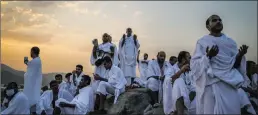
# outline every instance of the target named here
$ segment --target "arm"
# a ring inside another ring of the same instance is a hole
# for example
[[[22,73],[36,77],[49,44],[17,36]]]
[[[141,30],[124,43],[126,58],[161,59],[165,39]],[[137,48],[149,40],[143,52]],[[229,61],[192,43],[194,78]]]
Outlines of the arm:
[[[238,53],[236,57],[236,60],[234,64],[234,68],[239,68],[240,66],[243,55],[241,55]]]
[[[64,103],[63,107],[75,108],[76,106],[76,104],[72,104]]]
[[[115,49],[115,47],[113,46],[110,47],[111,53],[110,54],[112,58],[114,57]]]
[[[96,54],[97,48],[97,46],[94,46],[92,52],[94,59],[98,58],[97,57],[97,52]]]
[[[139,63],[139,57],[140,51],[139,49],[137,56],[137,63]]]
[[[179,71],[175,73],[172,77],[172,82],[173,82],[181,76],[181,74],[185,73],[181,70],[179,70]]]

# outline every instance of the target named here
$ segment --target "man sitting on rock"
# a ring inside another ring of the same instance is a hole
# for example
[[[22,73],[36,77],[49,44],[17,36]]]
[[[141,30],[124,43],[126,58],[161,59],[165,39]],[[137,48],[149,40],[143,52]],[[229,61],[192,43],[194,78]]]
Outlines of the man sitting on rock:
[[[155,103],[161,103],[162,101],[163,80],[168,77],[171,77],[171,67],[167,61],[165,61],[165,59],[166,55],[164,51],[160,51],[157,56],[157,60],[151,60],[148,65],[147,83],[146,86],[148,90],[149,88],[151,100],[150,104],[153,106],[154,104],[156,105],[160,105]]]
[[[112,64],[112,59],[108,56],[107,56],[103,58],[104,63],[104,67],[105,67],[107,71],[104,76],[105,77],[100,77],[99,75],[95,74],[94,77],[95,80],[99,80],[101,81],[99,84],[98,89],[97,87],[97,92],[100,96],[100,101],[99,112],[102,113],[106,113],[106,110],[104,110],[104,104],[106,95],[111,94],[111,95],[115,95],[115,98],[114,103],[116,103],[118,96],[125,91],[125,86],[127,82],[121,69],[116,66]]]

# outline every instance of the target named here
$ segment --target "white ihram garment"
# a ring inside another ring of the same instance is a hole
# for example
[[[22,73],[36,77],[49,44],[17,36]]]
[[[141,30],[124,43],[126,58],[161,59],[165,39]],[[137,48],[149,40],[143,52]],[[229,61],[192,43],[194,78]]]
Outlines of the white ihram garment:
[[[27,66],[27,70],[25,74],[24,75],[24,91],[23,89],[24,94],[28,97],[30,106],[32,106],[34,105],[39,101],[41,92],[42,80],[42,66],[40,57],[38,57],[28,62]]]
[[[77,96],[76,95],[72,101],[65,100],[67,99],[59,98],[56,102],[56,106],[60,108],[63,115],[64,114],[71,114],[84,115],[94,110],[94,93],[91,86],[86,86],[88,87],[85,87],[79,90],[79,94]],[[63,107],[61,107],[59,106],[60,102],[66,102],[64,103],[74,104],[76,105],[75,108]]]
[[[4,109],[6,110],[1,111],[1,114],[4,115],[8,114],[12,115],[19,114],[30,114],[30,108],[28,99],[24,93],[22,92],[18,92],[12,99],[9,103],[8,108]]]
[[[147,81],[147,76],[148,68],[148,64],[144,63],[141,62],[144,61],[150,62],[148,61],[150,60],[140,60],[138,64],[139,71],[140,73],[140,77],[139,78],[135,78],[135,82],[136,82],[142,87],[146,87]]]
[[[159,91],[159,103],[162,103],[163,93],[163,82],[154,78],[150,77],[153,76],[165,76],[165,80],[170,77],[171,77],[172,74],[171,69],[171,65],[166,61],[165,61],[163,66],[161,70],[157,60],[151,60],[148,65],[148,72],[147,76],[149,79],[147,81],[146,87],[151,90],[154,91]]]
[[[124,44],[122,48],[122,43],[123,39],[122,37],[119,43],[119,51],[120,63],[120,67],[123,72],[125,77],[126,77],[127,82],[127,86],[131,84],[131,77],[136,77],[136,64],[138,52],[140,45],[138,41],[139,40],[136,40],[136,44],[135,46],[133,35],[129,37],[126,36]]]
[[[37,105],[37,114],[41,114],[43,110],[45,111],[47,115],[52,115],[53,113],[54,108],[53,107],[52,103],[53,99],[53,92],[52,90],[48,90],[46,91],[41,95],[39,103]],[[58,95],[58,97],[57,101],[60,98],[66,99],[66,100],[70,101],[74,98],[68,91],[64,90],[59,90]]]
[[[114,103],[116,103],[119,95],[125,91],[125,87],[126,83],[127,83],[122,71],[121,70],[121,69],[114,65],[113,65],[110,70],[107,70],[107,71],[104,78],[108,79],[108,82],[101,81],[97,89],[97,93],[98,92],[105,95],[107,94],[111,94],[112,92],[111,93],[106,90],[111,88],[116,91],[112,95],[116,96],[115,97]]]
[[[193,56],[191,60],[191,71],[193,74],[193,79],[196,90],[196,114],[240,114],[240,109],[235,109],[240,107],[240,100],[238,94],[238,89],[244,81],[243,77],[243,73],[239,73],[246,69],[242,66],[246,63],[243,57],[240,68],[236,69],[234,67],[235,59],[238,52],[237,46],[234,40],[224,35],[220,37],[214,37],[210,35],[206,35],[197,42],[196,48]],[[210,49],[214,45],[218,45],[219,53],[214,57],[211,60],[207,58],[206,53],[206,48],[208,45]]]

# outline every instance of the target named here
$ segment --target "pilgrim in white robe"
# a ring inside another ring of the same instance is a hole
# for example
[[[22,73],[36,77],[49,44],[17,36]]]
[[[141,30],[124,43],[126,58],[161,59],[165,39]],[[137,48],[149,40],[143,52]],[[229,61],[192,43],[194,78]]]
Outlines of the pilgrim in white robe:
[[[239,88],[238,91],[238,93],[240,97],[240,101],[241,107],[240,105],[241,108],[240,109],[246,106],[247,106],[247,112],[248,112],[255,115],[256,113],[248,97],[246,93],[243,89]]]
[[[23,91],[26,96],[28,97],[30,106],[32,106],[36,104],[39,101],[41,93],[42,79],[42,66],[40,57],[38,57],[33,59],[27,63],[27,71],[24,75],[24,87]],[[32,111],[35,111],[35,109],[34,107]]]
[[[94,98],[94,94],[93,90],[91,86],[87,86],[79,90],[79,94],[75,96],[75,98],[71,101],[67,100],[63,98],[59,98],[56,102],[56,106],[60,108],[61,109],[61,113],[64,114],[71,114],[84,115],[94,110],[94,101],[93,103]],[[60,102],[66,102],[64,103],[74,104],[76,105],[75,108],[63,107],[61,107],[59,106]]]
[[[12,99],[9,103],[8,107],[5,110],[1,111],[1,113],[2,115],[9,114],[13,115],[18,114],[30,114],[30,108],[28,99],[24,93],[22,92],[18,92]]]
[[[253,74],[252,77],[251,86],[253,90],[257,90],[258,86],[258,75],[257,74]]]
[[[59,85],[59,90],[64,90],[68,91],[71,95],[75,95],[76,91],[76,87],[67,81],[62,81]]]
[[[53,99],[53,92],[52,90],[48,90],[46,91],[41,95],[40,100],[37,105],[37,114],[41,114],[43,110],[45,111],[47,115],[49,115],[53,114],[53,110],[54,110],[52,103]],[[73,101],[71,100],[75,97],[68,92],[69,91],[63,90],[59,90],[58,95],[58,99],[61,98],[66,99],[68,101]]]
[[[136,46],[134,42],[133,34],[129,37],[125,36],[125,42],[122,48],[122,44],[123,39],[122,37],[119,43],[119,53],[120,63],[120,67],[123,72],[125,77],[126,77],[127,82],[127,86],[131,85],[131,78],[135,78],[136,76],[136,69],[138,50],[140,46],[140,45],[137,39],[136,42]]]
[[[69,88],[70,92],[72,92],[74,95],[76,92],[76,90],[78,86],[79,85],[83,75],[85,74],[81,72],[82,73],[78,76],[76,72],[75,77],[75,78],[73,78],[73,75],[70,76],[70,80],[71,84],[69,84],[70,86],[70,90]],[[74,79],[75,79],[75,86],[74,83]]]
[[[159,97],[158,95],[159,101],[159,103],[162,103],[163,93],[163,85],[163,81],[161,81],[151,77],[152,76],[161,76],[159,77],[165,76],[164,80],[165,79],[166,81],[166,79],[171,77],[172,73],[171,69],[171,65],[169,65],[169,62],[165,61],[163,66],[161,70],[157,60],[151,60],[148,65],[147,82],[146,87],[152,91],[159,91]],[[163,104],[168,102],[165,102],[169,100],[163,99]],[[164,91],[168,91],[166,90],[164,90]],[[171,85],[171,82],[170,83]],[[166,93],[167,95],[167,92]]]
[[[214,37],[210,35],[205,36],[199,40],[198,40],[194,54],[191,60],[191,71],[194,77],[193,79],[196,90],[196,114],[240,114],[240,109],[235,109],[240,107],[240,100],[238,94],[238,89],[244,81],[243,76],[239,70],[245,70],[242,63],[245,63],[243,59],[239,68],[237,69],[233,67],[234,65],[238,50],[237,46],[234,40],[230,38],[223,34],[221,37]],[[213,45],[217,45],[219,49],[219,53],[214,57],[210,60],[206,55],[206,50],[207,46],[212,47]]]
[[[135,77],[135,82],[136,82],[142,87],[146,87],[147,81],[147,76],[148,68],[148,64],[146,63],[142,63],[142,61],[146,61],[149,62],[149,60],[140,60],[138,64],[139,74],[140,72],[140,77],[136,78]]]
[[[97,89],[97,92],[103,94],[103,95],[107,95],[110,94],[115,96],[114,103],[114,105],[117,101],[119,95],[125,91],[125,86],[127,82],[125,78],[123,73],[120,68],[114,65],[113,65],[110,70],[106,71],[106,73],[104,77],[104,78],[108,79],[108,82],[102,81],[100,83]]]
[[[119,61],[118,58],[118,54],[116,46],[114,44],[107,42],[109,43],[102,44],[101,43],[98,47],[99,50],[103,50],[103,51],[111,53],[111,51],[110,47],[112,47],[113,45],[114,49],[115,49],[113,58],[111,58],[114,65],[118,66]],[[103,78],[105,74],[106,70],[103,64],[101,64],[101,65],[97,67],[96,65],[95,67],[94,74],[98,74],[99,76]],[[100,82],[99,80],[93,80],[92,84],[91,84],[94,91],[95,93],[97,89]],[[90,61],[92,65],[95,65],[95,63],[100,57],[96,59],[93,56],[93,51],[91,55]],[[112,57],[108,54],[104,54],[103,57],[108,56]]]
[[[188,72],[184,72],[186,73],[181,74],[179,78],[174,81],[172,88],[172,101],[169,101],[173,103],[169,103],[170,106],[168,107],[172,107],[169,112],[177,110],[176,109],[176,101],[181,97],[183,97],[185,107],[188,108],[185,111],[186,113],[191,114],[197,114],[195,113],[196,105],[195,101],[196,103],[195,97],[194,99],[191,103],[189,96],[189,95],[191,91],[195,91],[195,89],[192,83],[192,77],[190,73]],[[180,69],[178,65],[178,63],[176,63],[172,68],[173,75],[177,73]]]

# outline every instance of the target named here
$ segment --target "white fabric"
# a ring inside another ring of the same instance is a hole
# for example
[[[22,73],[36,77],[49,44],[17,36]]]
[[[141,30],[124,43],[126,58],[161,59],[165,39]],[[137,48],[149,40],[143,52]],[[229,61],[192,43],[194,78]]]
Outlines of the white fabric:
[[[167,61],[165,61],[163,66],[163,70],[161,70],[157,60],[152,60],[150,61],[149,62],[148,67],[147,78],[149,78],[147,81],[146,87],[149,89],[151,89],[153,91],[159,91],[159,102],[161,103],[163,95],[163,85],[162,81],[152,78],[151,78],[148,77],[155,76],[159,76],[161,77],[163,72],[165,79],[170,78],[172,74],[171,67]]]
[[[67,86],[65,81],[62,81],[59,85],[59,90],[67,90]]]
[[[7,108],[1,112],[2,115],[7,114],[12,114],[10,115],[19,114],[30,114],[30,108],[28,99],[24,93],[22,92],[18,92],[12,99],[9,103],[8,108]]]
[[[62,85],[61,88],[59,84],[59,90],[65,90],[69,92],[70,94],[74,96],[76,92],[76,88],[78,87],[74,86],[71,82],[65,81],[67,82],[63,82],[65,83],[60,85]]]
[[[118,66],[119,62],[118,55],[117,47],[115,46],[116,45],[108,42],[104,44],[100,44],[98,47],[99,50],[104,50],[102,51],[111,53],[110,47],[113,46],[114,48],[114,57],[112,59],[113,64],[117,66]],[[92,65],[95,65],[95,62],[100,58],[102,57],[98,57],[96,60],[93,56],[93,52],[92,51],[90,61]],[[106,54],[105,53],[104,57],[107,56],[112,57],[110,55]]]
[[[75,87],[79,87],[77,86],[79,85],[83,75],[85,74],[82,72],[81,73],[78,77],[77,73],[75,73],[75,78],[76,86],[74,86],[73,77],[73,75],[70,76],[70,80],[71,84]],[[76,90],[76,89],[75,88],[75,90]]]
[[[39,103],[37,105],[37,114],[41,114],[42,111],[45,110],[46,114],[51,115],[53,112],[54,108],[52,106],[53,94],[52,90],[48,90],[46,91],[41,95]],[[59,90],[58,95],[58,99],[61,98],[66,99],[68,101],[72,101],[73,97],[74,98],[68,91],[64,90]]]
[[[25,74],[24,75],[24,91],[23,89],[24,94],[28,97],[30,106],[34,105],[38,102],[40,98],[40,94],[42,83],[42,66],[40,57],[37,57],[28,62],[27,66],[27,70]]]
[[[243,89],[239,88],[238,91],[239,97],[240,95],[241,108],[240,109],[244,107],[244,106],[248,106],[247,111],[250,113],[255,115],[256,113],[247,95]]]
[[[94,98],[94,94],[93,90],[91,86],[86,86],[88,87],[85,87],[79,90],[79,94],[71,101],[65,100],[67,99],[59,98],[56,102],[56,106],[60,107],[62,114],[75,114],[79,115],[80,114],[84,114],[84,115],[94,110],[94,101],[93,103]],[[60,102],[65,102],[70,104],[74,104],[76,105],[75,108],[61,107],[59,106]]]
[[[114,95],[115,93],[115,87],[110,84],[107,82],[101,81],[99,84],[98,92],[99,92],[104,95],[108,95],[109,94]]]
[[[133,35],[129,37],[126,36],[124,45],[123,46],[122,48],[122,43],[123,39],[122,37],[119,43],[119,51],[120,63],[120,67],[123,72],[125,77],[136,77],[136,64],[138,52],[138,50],[140,46],[139,42],[137,41],[139,40],[136,40],[137,44],[135,46]]]
[[[243,71],[246,68],[243,68],[244,59],[242,59],[240,69],[233,68],[238,50],[237,46],[234,40],[224,35],[220,37],[215,37],[208,35],[206,35],[197,42],[196,48],[190,64],[193,75],[194,84],[196,89],[197,114],[240,114],[240,110],[235,108],[240,108],[240,102],[238,97],[236,96],[238,92],[237,91],[238,87],[240,87],[244,81],[243,77],[239,70]],[[209,60],[206,55],[206,48],[208,45],[210,49],[214,45],[218,45],[219,52],[216,56]]]
[[[121,69],[114,65],[113,65],[110,70],[107,70],[104,78],[108,79],[108,83],[114,87],[115,87],[115,96],[114,103],[116,103],[119,95],[123,92],[124,92],[124,89],[127,82],[122,71],[121,70]],[[97,92],[101,92],[102,88],[101,90],[100,84],[97,90]]]
[[[139,83],[142,87],[146,87],[147,81],[148,66],[148,64],[144,63],[141,62],[144,61],[149,62],[149,60],[139,60],[138,67],[140,75],[140,78],[136,78],[135,81],[135,82]]]

